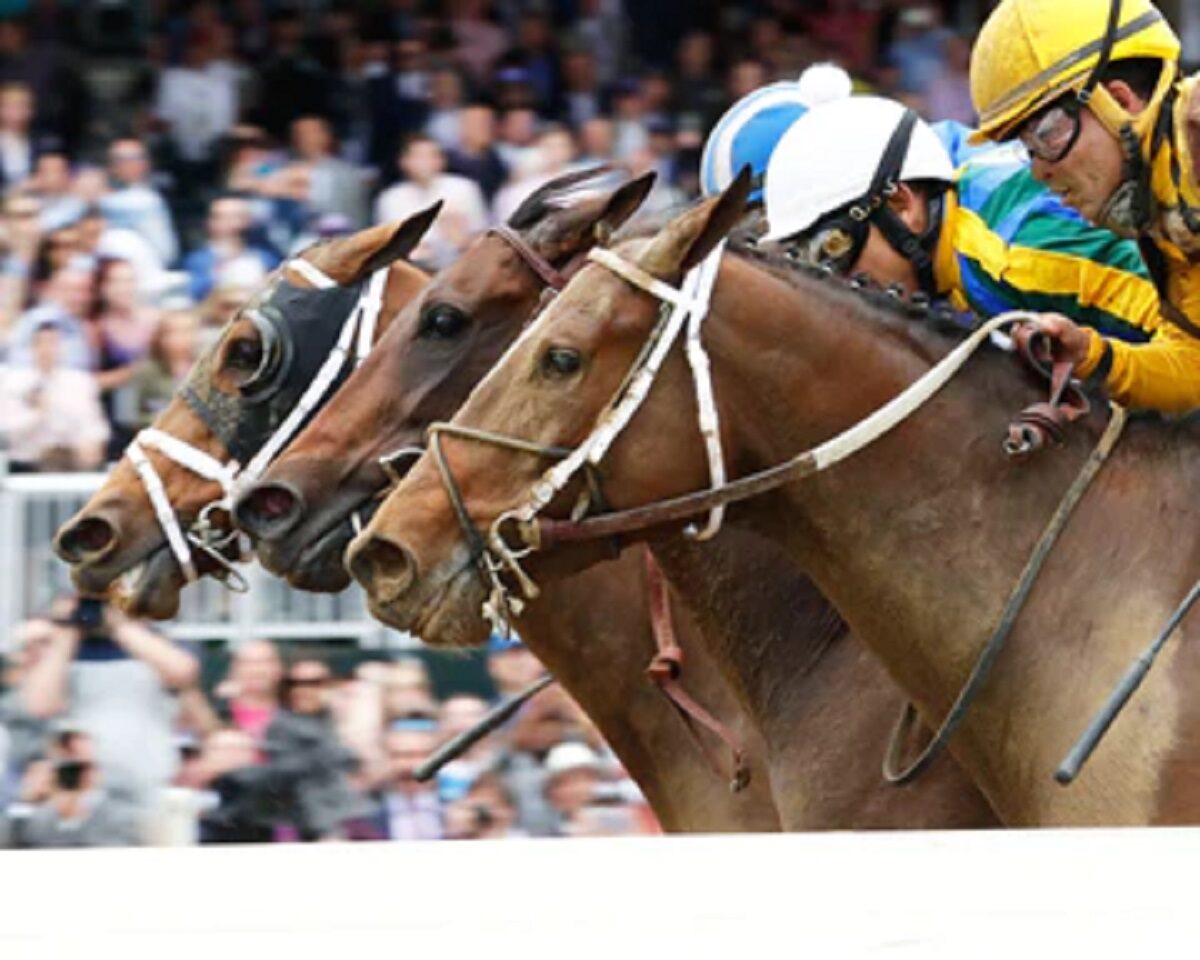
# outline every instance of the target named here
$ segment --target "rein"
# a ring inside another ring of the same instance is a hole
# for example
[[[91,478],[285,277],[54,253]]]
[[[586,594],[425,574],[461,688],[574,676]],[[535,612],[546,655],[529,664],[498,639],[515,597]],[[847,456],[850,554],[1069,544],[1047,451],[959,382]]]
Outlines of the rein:
[[[241,486],[257,480],[321,402],[351,359],[354,366],[360,365],[372,347],[382,306],[388,271],[385,267],[373,273],[340,331],[337,341],[291,411],[244,467],[234,458],[224,463],[204,451],[162,431],[150,427],[138,433],[125,451],[144,487],[168,545],[189,583],[199,579],[191,548],[199,550],[224,569],[220,580],[231,590],[246,592],[249,584],[221,550],[237,542],[239,557],[249,553],[242,536],[235,530],[221,531],[212,521],[216,511],[228,512]],[[201,478],[219,483],[223,495],[205,506],[194,523],[185,533],[160,476],[147,455],[150,448]],[[283,268],[293,270],[322,291],[338,287],[337,283],[309,262],[298,258],[287,261]]]

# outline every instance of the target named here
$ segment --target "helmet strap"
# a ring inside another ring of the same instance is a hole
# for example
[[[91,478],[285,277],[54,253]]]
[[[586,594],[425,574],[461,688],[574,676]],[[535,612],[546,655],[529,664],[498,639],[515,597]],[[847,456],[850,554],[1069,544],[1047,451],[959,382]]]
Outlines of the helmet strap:
[[[934,228],[940,224],[940,197],[938,205],[939,216],[935,218],[932,203],[930,209],[930,228],[920,235],[913,232],[889,206],[887,201],[895,192],[901,180],[903,166],[918,118],[917,113],[910,108],[905,111],[889,139],[866,194],[850,207],[849,214],[854,220],[866,220],[877,226],[889,245],[908,260],[917,272],[919,286],[923,291],[931,292],[934,285],[930,239],[938,232]]]

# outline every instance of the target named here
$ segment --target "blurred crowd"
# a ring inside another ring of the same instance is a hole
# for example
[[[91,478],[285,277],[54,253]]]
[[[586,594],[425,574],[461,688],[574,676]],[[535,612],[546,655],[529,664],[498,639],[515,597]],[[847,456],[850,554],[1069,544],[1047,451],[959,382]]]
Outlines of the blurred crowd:
[[[97,469],[117,458],[131,437],[154,417],[215,331],[282,258],[314,241],[415,212],[440,198],[444,210],[413,259],[433,269],[447,264],[484,228],[507,217],[532,189],[575,166],[609,162],[660,174],[646,210],[660,211],[696,196],[698,159],[706,132],[732,101],[777,78],[793,78],[813,61],[835,59],[860,83],[911,102],[932,118],[972,121],[966,78],[970,41],[946,25],[955,4],[920,0],[765,0],[638,3],[610,0],[3,0],[0,13],[0,440],[13,471]]]
[[[365,659],[340,670],[304,642],[288,652],[264,638],[234,648],[221,675],[205,688],[194,653],[103,603],[63,596],[45,614],[21,625],[0,678],[0,848],[320,841],[610,836],[658,832],[657,823],[637,788],[574,701],[554,684],[526,703],[508,724],[420,783],[414,773],[436,748],[473,725],[492,705],[483,695],[450,690],[438,697],[423,659]],[[539,661],[518,642],[496,639],[488,647],[486,668],[495,699],[513,695],[543,674]]]

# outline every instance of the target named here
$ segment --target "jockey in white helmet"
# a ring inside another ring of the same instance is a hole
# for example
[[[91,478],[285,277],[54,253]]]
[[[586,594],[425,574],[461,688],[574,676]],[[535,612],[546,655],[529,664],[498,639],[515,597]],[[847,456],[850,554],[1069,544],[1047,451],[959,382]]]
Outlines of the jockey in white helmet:
[[[1005,148],[970,156],[956,170],[943,140],[915,112],[892,100],[862,96],[815,106],[790,126],[770,156],[764,190],[768,229],[764,240],[781,242],[797,249],[803,259],[823,263],[844,274],[863,272],[879,284],[950,301],[955,309],[986,317],[1013,309],[1060,312],[1107,335],[1138,342],[1160,335],[1155,289],[1135,245],[1085,221],[1033,178],[1024,151]]]

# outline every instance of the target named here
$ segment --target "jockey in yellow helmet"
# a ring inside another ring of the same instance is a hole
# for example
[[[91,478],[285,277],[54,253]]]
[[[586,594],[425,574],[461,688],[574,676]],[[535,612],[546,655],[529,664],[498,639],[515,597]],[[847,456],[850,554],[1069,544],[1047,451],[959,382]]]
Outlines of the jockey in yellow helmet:
[[[1033,175],[1090,220],[1125,236],[1136,237],[1159,292],[1161,311],[1170,324],[1164,334],[1145,344],[1118,343],[1055,315],[1041,322],[1082,375],[1103,379],[1111,397],[1129,406],[1178,412],[1200,407],[1200,100],[1196,78],[1178,79],[1179,39],[1151,0],[1001,0],[980,32],[971,60],[971,93],[981,121],[976,139],[1019,139],[1031,153]]]

